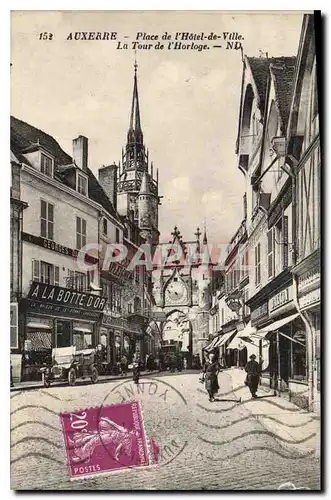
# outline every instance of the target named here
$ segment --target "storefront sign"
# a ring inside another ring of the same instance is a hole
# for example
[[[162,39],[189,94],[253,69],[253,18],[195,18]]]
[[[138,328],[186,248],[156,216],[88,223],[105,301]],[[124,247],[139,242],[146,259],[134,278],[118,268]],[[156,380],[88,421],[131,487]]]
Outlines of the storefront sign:
[[[27,312],[31,312],[35,314],[39,313],[39,314],[56,316],[59,317],[71,318],[84,319],[94,321],[100,321],[100,317],[101,315],[100,311],[96,311],[90,310],[80,309],[76,307],[69,306],[57,305],[53,303],[45,303],[29,299],[27,299],[26,302]]]
[[[106,314],[104,312],[102,319],[102,324],[106,326],[112,326],[121,327],[123,322],[122,318],[120,317],[113,317],[112,315]]]
[[[58,306],[73,307],[77,309],[82,309],[102,312],[106,304],[107,298],[81,292],[53,285],[49,285],[37,282],[33,282],[28,294],[28,298],[51,306],[53,305]]]
[[[78,250],[72,249],[63,245],[58,244],[55,242],[42,237],[36,236],[28,233],[22,232],[22,240],[39,246],[52,251],[75,258],[77,258]],[[98,263],[98,259],[87,254],[86,253],[84,257],[86,262],[91,263],[91,264]]]
[[[278,293],[269,300],[269,312],[273,312],[274,310],[278,309],[287,304],[293,300],[293,286],[286,288]]]
[[[253,325],[253,322],[257,322],[259,320],[263,317],[268,315],[268,302],[263,303],[263,304],[252,311],[251,312],[251,319]]]
[[[319,287],[320,283],[320,270],[315,268],[313,268],[306,272],[301,276],[298,279],[298,294],[303,293],[305,289],[313,287]]]
[[[116,262],[111,262],[109,268],[109,273],[113,276],[119,279],[129,280],[133,279],[133,274],[132,272],[127,270],[125,266],[120,264]]]
[[[301,309],[305,308],[318,304],[320,301],[320,290],[319,288],[315,290],[314,290],[309,293],[304,295],[304,296],[299,298],[299,305]]]

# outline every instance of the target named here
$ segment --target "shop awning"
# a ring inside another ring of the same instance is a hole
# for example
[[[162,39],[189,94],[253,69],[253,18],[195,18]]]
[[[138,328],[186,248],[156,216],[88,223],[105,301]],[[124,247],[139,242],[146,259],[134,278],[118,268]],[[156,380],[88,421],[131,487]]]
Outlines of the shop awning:
[[[219,339],[219,337],[217,337],[213,339],[208,345],[203,348],[203,350],[207,351],[207,352],[212,350],[215,346],[215,345]]]
[[[224,334],[222,336],[219,340],[217,347],[219,347],[225,344],[228,339],[236,332],[236,329],[232,330],[231,331]]]
[[[51,330],[51,327],[49,325],[41,323],[34,322],[30,322],[25,325],[29,328],[42,330]]]
[[[92,330],[88,328],[84,327],[75,327],[74,329],[73,327],[73,332],[79,332],[91,334],[92,332]]]
[[[262,339],[270,332],[279,330],[281,327],[289,323],[295,319],[299,316],[299,313],[297,313],[282,319],[270,324],[265,327],[261,328],[261,329],[256,331],[256,334],[254,334],[254,337]]]
[[[246,342],[241,338],[242,333],[243,335],[243,330],[242,330],[237,333],[237,334],[232,340],[227,348],[227,350],[234,349],[242,350],[243,349],[247,346]]]

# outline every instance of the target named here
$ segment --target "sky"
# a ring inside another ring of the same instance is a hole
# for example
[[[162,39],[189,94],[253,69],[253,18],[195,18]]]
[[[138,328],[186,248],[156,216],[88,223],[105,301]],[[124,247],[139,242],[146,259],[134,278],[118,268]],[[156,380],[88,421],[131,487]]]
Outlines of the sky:
[[[66,152],[72,155],[72,140],[80,134],[89,138],[89,166],[97,177],[98,168],[120,160],[128,129],[133,85],[133,66],[135,54],[132,43],[140,32],[142,38],[157,34],[160,40],[165,33],[174,37],[177,32],[213,34],[236,33],[241,36],[245,55],[258,57],[261,51],[269,56],[291,56],[297,54],[303,14],[299,12],[263,12],[143,11],[16,11],[11,13],[11,114],[52,135]],[[154,43],[150,50],[138,49],[136,55],[138,66],[138,82],[141,120],[145,143],[155,169],[159,168],[159,194],[163,196],[159,212],[160,241],[168,241],[174,226],[178,226],[184,240],[194,240],[197,226],[203,229],[205,219],[210,243],[228,243],[243,219],[243,197],[245,186],[243,174],[238,170],[235,152],[240,100],[242,65],[241,50],[225,50],[225,42],[221,38],[221,42],[195,41],[196,45],[207,43],[210,48],[204,51],[167,49],[168,40],[160,42],[166,45],[164,50],[154,49],[157,40],[141,42],[145,44]],[[116,40],[66,40],[70,33],[83,32],[117,32]],[[39,40],[40,33],[52,33],[52,40]],[[117,49],[118,41],[128,44],[129,50]],[[221,44],[223,48],[213,48],[214,43]]]

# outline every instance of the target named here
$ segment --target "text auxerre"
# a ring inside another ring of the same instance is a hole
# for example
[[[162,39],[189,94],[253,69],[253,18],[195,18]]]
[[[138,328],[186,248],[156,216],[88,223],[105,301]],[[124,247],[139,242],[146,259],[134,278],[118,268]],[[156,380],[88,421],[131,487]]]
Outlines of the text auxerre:
[[[106,303],[107,299],[103,297],[96,296],[91,294],[86,294],[53,285],[47,285],[34,282],[29,292],[29,298],[39,301],[46,301],[59,304],[71,305],[81,307],[87,309],[92,309],[102,311]]]

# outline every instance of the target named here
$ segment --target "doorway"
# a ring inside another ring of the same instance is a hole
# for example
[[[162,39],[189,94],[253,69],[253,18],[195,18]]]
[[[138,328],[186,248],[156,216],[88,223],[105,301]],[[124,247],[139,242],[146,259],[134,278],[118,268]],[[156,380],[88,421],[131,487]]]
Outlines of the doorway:
[[[71,338],[71,323],[72,322],[68,321],[57,320],[56,325],[56,346],[60,348],[61,347],[68,347],[72,345]]]

